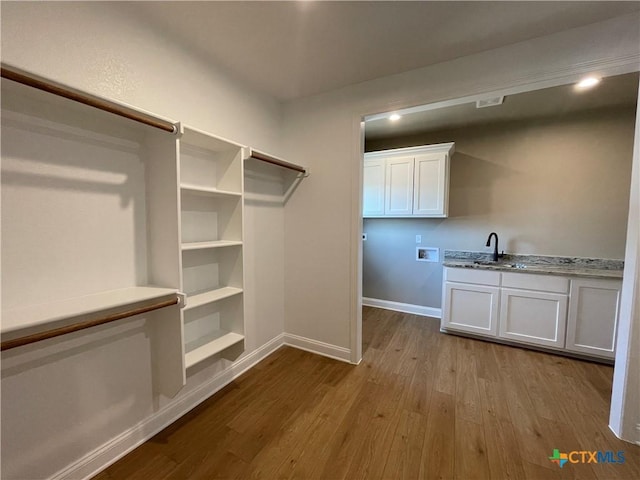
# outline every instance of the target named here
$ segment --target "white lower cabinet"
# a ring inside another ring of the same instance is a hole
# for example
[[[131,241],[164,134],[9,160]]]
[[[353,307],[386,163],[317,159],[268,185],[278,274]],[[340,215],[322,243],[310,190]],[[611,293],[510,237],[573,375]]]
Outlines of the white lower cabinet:
[[[567,310],[567,295],[552,293],[502,288],[501,295],[498,336],[505,339],[556,348],[563,348],[565,341],[565,330]]]
[[[468,333],[515,343],[534,345],[601,358],[614,359],[616,332],[620,301],[621,280],[612,279],[571,278],[548,275],[444,267],[443,305],[441,328],[445,331]]]
[[[577,279],[572,281],[567,325],[566,348],[571,351],[599,356],[606,358],[614,358],[617,324],[619,312],[621,284],[621,280],[595,279]]]
[[[477,334],[495,336],[497,331],[498,309],[499,288],[487,286],[462,284],[447,282],[445,288],[446,306],[444,310],[446,314],[443,318],[443,327],[449,330],[455,330]]]
[[[564,348],[569,286],[569,279],[564,277],[524,273],[504,272],[501,278],[501,289],[500,318],[498,336],[504,339],[555,348]]]
[[[500,272],[466,269],[445,268],[444,275],[445,283],[443,305],[442,328],[446,330],[454,330],[488,336],[496,336],[498,317]]]

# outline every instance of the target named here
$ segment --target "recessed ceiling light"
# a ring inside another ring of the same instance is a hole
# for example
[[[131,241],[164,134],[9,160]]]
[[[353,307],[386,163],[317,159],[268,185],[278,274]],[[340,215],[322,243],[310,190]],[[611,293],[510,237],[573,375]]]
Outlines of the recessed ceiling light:
[[[587,77],[582,80],[576,84],[576,88],[581,89],[586,89],[591,88],[600,83],[600,79],[596,77]]]
[[[394,121],[392,122],[398,121],[401,117],[401,115],[397,114],[393,114],[389,116],[389,120]]]

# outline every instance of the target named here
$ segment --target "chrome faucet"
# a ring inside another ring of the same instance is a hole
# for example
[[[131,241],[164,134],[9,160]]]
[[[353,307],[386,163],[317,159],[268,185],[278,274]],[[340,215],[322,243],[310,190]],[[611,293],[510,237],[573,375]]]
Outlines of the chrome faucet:
[[[491,232],[488,238],[486,245],[488,247],[490,247],[492,237],[495,237],[495,247],[493,255],[493,261],[497,262],[499,257],[498,250],[498,236],[495,232]]]

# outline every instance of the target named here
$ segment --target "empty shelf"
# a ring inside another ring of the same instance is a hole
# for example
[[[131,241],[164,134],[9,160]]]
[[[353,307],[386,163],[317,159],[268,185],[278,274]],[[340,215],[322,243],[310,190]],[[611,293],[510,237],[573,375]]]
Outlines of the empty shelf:
[[[210,303],[239,294],[243,292],[242,288],[230,287],[221,288],[186,297],[187,298],[186,306],[183,308],[186,310],[198,307],[205,304]]]
[[[113,290],[51,302],[16,308],[2,312],[2,333],[10,332],[79,316],[93,314],[138,303],[177,295],[177,290],[168,288],[150,287],[132,287]]]
[[[183,243],[181,249],[184,250],[192,250],[212,248],[221,248],[225,247],[242,245],[242,241],[229,241],[222,240],[218,241],[199,242]]]
[[[210,187],[206,187],[193,184],[182,183],[180,186],[181,190],[189,192],[193,194],[198,194],[215,196],[232,197],[240,197],[243,195],[239,192],[222,190]]]
[[[202,337],[190,343],[185,346],[185,368],[189,368],[203,360],[212,356],[244,340],[244,336],[239,334],[222,330],[219,330],[205,337]]]

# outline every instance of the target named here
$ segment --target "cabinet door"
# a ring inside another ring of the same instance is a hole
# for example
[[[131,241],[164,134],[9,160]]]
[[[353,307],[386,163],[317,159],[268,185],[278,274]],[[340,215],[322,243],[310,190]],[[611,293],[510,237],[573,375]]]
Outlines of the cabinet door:
[[[380,216],[384,215],[385,201],[385,159],[380,160],[365,160],[363,172],[363,216]]]
[[[448,203],[447,195],[448,157],[446,153],[433,153],[417,156],[414,161],[414,183],[413,214],[427,216],[443,217],[447,215],[447,211],[446,207]]]
[[[566,346],[567,350],[595,355],[608,358],[615,358],[615,344],[620,301],[621,282],[617,280],[585,279],[573,279],[571,283],[571,290],[567,330],[567,339]]]
[[[413,196],[413,180],[414,162],[413,157],[402,157],[386,159],[385,200],[385,214],[393,216],[410,216],[413,212],[412,208]]]
[[[501,297],[499,337],[520,342],[558,348],[563,348],[565,343],[565,334],[567,314],[567,295],[551,293],[502,288]]]
[[[442,329],[460,331],[489,336],[496,336],[497,330],[499,287],[495,287],[479,285],[472,285],[446,282],[443,306]]]

